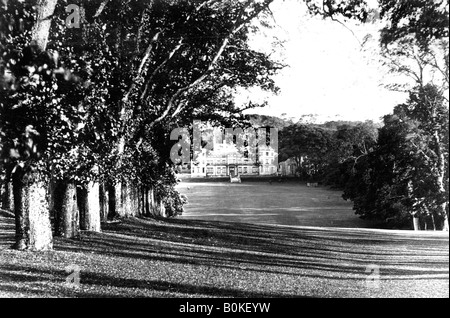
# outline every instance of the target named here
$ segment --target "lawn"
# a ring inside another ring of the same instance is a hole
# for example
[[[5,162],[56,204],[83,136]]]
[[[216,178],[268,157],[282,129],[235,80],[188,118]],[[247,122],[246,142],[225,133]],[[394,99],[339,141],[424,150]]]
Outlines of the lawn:
[[[199,183],[183,182],[178,185],[178,190],[187,196],[189,203],[185,208],[184,219],[190,219],[214,221],[244,222],[254,224],[288,225],[299,226],[333,227],[356,228],[370,228],[383,227],[383,224],[362,220],[352,211],[352,203],[342,199],[342,192],[321,187],[312,188],[300,183],[289,182],[285,183],[253,182],[246,182],[239,184],[232,184],[228,182],[209,182]]]
[[[13,243],[14,220],[5,214],[0,214],[0,297],[249,297],[449,297],[449,246],[448,233],[374,230],[370,229],[359,229],[296,227],[187,219],[156,220],[152,219],[128,219],[116,224],[105,224],[103,233],[82,233],[80,239],[74,240],[56,238],[54,251],[38,253],[14,251],[8,247]],[[71,265],[80,267],[80,285],[76,286],[66,284],[66,268]],[[374,264],[379,269],[379,286],[368,284],[367,279]]]

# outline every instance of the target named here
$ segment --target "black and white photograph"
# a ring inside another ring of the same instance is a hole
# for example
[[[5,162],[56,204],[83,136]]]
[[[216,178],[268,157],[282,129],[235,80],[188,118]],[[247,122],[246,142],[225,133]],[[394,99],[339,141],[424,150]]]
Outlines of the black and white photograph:
[[[60,298],[146,298],[143,304],[168,315],[218,316],[245,313],[276,315],[288,308],[301,317],[302,299],[358,299],[449,298],[449,0],[0,0],[0,295],[1,299]],[[327,308],[315,302],[315,311]]]

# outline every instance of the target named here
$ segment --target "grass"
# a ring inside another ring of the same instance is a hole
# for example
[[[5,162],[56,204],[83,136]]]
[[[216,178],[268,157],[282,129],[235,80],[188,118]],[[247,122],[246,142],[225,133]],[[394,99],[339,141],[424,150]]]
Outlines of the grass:
[[[142,219],[129,219],[117,224],[106,224],[103,233],[83,233],[78,240],[55,238],[55,251],[37,253],[9,250],[13,237],[13,219],[0,216],[0,297],[247,297],[448,297],[448,235],[441,233],[388,232],[379,230],[351,230],[332,228],[295,228],[237,223],[174,219],[166,220]],[[65,284],[67,274],[64,269],[73,263],[81,268],[80,287],[75,287]],[[380,267],[380,285],[377,289],[367,285],[367,265],[375,264]]]
[[[0,213],[0,297],[240,297],[244,298],[281,297],[449,297],[449,233],[435,232],[391,231],[379,229],[367,229],[378,225],[362,221],[354,215],[349,203],[341,200],[339,192],[290,184],[260,184],[256,187],[245,184],[180,184],[180,190],[189,196],[190,203],[182,217],[175,219],[158,219],[142,218],[126,219],[114,224],[104,224],[102,233],[82,232],[78,239],[55,238],[53,252],[21,252],[10,249],[14,235],[14,220],[10,214]],[[71,265],[80,267],[80,286],[66,284],[66,268]],[[368,285],[367,280],[372,265],[379,269],[379,286]]]
[[[227,182],[213,182],[193,183],[185,182],[179,184],[178,190],[188,197],[189,203],[182,218],[212,221],[225,221],[242,222],[254,224],[267,224],[305,226],[332,227],[361,228],[382,228],[383,224],[361,220],[352,209],[352,203],[342,199],[342,192],[319,187],[315,188],[308,187],[304,184],[289,182],[285,183],[253,182],[244,182],[240,184],[231,184]]]

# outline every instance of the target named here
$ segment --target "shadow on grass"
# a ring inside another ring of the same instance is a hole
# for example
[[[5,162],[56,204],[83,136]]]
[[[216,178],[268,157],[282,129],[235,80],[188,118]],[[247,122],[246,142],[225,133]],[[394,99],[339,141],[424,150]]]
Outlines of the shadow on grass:
[[[105,225],[103,234],[85,233],[81,240],[57,240],[57,249],[75,252],[93,252],[106,255],[183,264],[212,266],[230,269],[278,274],[298,274],[302,270],[302,276],[331,278],[336,279],[362,279],[369,264],[375,264],[385,269],[386,274],[398,276],[394,279],[408,279],[401,276],[421,275],[426,274],[422,267],[433,267],[432,275],[448,274],[448,241],[441,237],[427,237],[422,240],[411,240],[406,237],[397,237],[381,233],[365,233],[345,232],[329,229],[278,229],[274,227],[235,223],[177,220],[172,219],[164,221],[129,219],[121,223]],[[317,271],[312,275],[306,274],[304,270]],[[348,275],[342,278],[340,274],[353,274],[353,277]],[[443,245],[447,245],[447,252],[443,251]]]
[[[307,298],[303,296],[289,294],[267,293],[249,292],[237,289],[169,282],[165,281],[145,280],[128,278],[116,277],[100,273],[88,272],[82,272],[80,276],[80,287],[77,291],[77,289],[65,286],[65,278],[67,274],[63,271],[53,271],[45,269],[14,265],[2,267],[2,276],[3,280],[0,284],[0,291],[24,292],[24,289],[16,286],[13,284],[22,283],[36,286],[38,282],[47,283],[51,280],[56,287],[54,292],[43,291],[36,287],[27,288],[25,292],[36,295],[34,296],[53,295],[72,297],[120,297],[120,291],[113,293],[109,292],[101,293],[93,293],[90,291],[83,291],[84,288],[89,289],[98,287],[128,289],[140,289],[144,292],[155,292],[181,294],[186,294],[196,296],[225,297],[260,298],[271,298],[275,297],[292,298]]]
[[[55,250],[90,255],[94,253],[90,260],[95,260],[97,255],[128,258],[130,266],[134,266],[132,260],[147,260],[160,262],[158,266],[175,264],[200,266],[244,272],[257,272],[262,275],[284,275],[288,279],[302,277],[356,281],[365,279],[367,265],[375,264],[381,267],[381,279],[398,280],[435,280],[448,281],[448,237],[437,235],[422,236],[409,233],[399,235],[382,232],[355,231],[332,228],[285,228],[252,224],[172,219],[157,220],[153,219],[127,219],[118,224],[104,224],[102,233],[83,232],[79,240],[55,238]],[[27,262],[8,265],[0,261],[0,292],[26,293],[38,296],[97,297],[121,297],[120,291],[109,291],[108,288],[123,289],[133,288],[139,291],[131,297],[143,295],[150,291],[154,294],[181,294],[226,297],[298,297],[298,295],[282,294],[282,285],[273,291],[258,292],[217,286],[207,286],[207,282],[188,283],[132,277],[120,277],[126,269],[113,276],[97,271],[83,271],[81,277],[83,287],[79,290],[72,290],[64,286],[65,272],[33,267]],[[12,240],[14,235],[14,219],[0,218],[0,239],[4,242]],[[49,284],[56,289],[48,288],[41,290],[41,284]],[[104,292],[97,292],[96,287]]]

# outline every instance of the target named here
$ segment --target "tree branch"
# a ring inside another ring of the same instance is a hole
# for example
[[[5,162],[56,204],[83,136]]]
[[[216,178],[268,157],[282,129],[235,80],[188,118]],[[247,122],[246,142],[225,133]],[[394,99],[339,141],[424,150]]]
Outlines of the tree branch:
[[[229,33],[224,39],[221,45],[217,51],[205,72],[195,80],[191,83],[185,86],[178,89],[170,99],[167,104],[165,111],[150,124],[150,128],[162,120],[167,117],[170,111],[174,106],[176,100],[185,92],[190,90],[195,87],[209,76],[212,71],[215,67],[219,59],[223,53],[229,42],[234,35],[241,30],[244,26],[258,15],[270,5],[274,1],[272,0],[267,1],[246,18],[242,19],[243,14],[245,10],[250,5],[251,1],[248,2],[246,6],[243,7],[232,29]],[[174,114],[178,114],[181,110],[182,104],[180,104],[174,112]],[[172,119],[174,116],[172,114]]]
[[[105,0],[103,1],[102,1],[94,16],[94,18],[97,18],[103,11],[105,7],[109,1],[110,0]]]
[[[153,80],[153,79],[156,75],[170,60],[175,54],[183,45],[184,38],[182,37],[179,41],[177,46],[170,52],[168,56],[152,73],[150,77],[146,82],[145,88],[142,94],[141,95],[141,99],[144,99],[147,93],[150,84]]]

